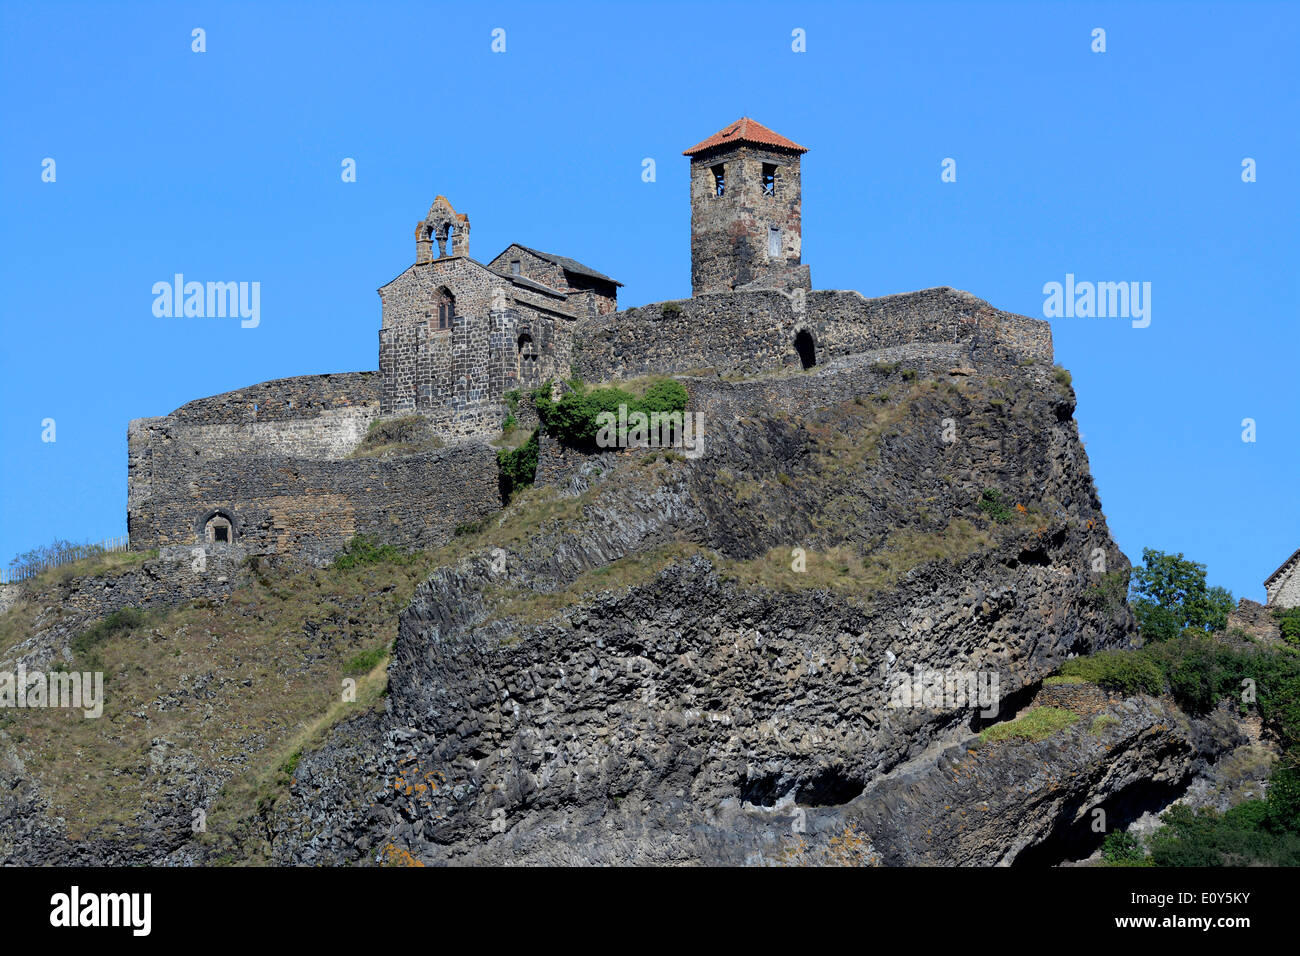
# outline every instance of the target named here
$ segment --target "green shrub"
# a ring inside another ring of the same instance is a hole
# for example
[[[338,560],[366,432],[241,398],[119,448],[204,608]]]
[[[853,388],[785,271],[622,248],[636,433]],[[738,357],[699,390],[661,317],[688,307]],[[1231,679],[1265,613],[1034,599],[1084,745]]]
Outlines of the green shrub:
[[[1101,854],[1104,861],[1113,865],[1131,865],[1145,859],[1145,854],[1141,843],[1135,835],[1122,831],[1116,831],[1107,835],[1103,842]]]
[[[1004,503],[1002,494],[999,490],[991,488],[985,488],[982,493],[978,503],[979,510],[986,514],[992,520],[998,522],[1005,522],[1011,519],[1013,513]]]
[[[503,497],[508,500],[516,491],[533,483],[538,463],[540,429],[535,429],[526,442],[514,449],[502,449],[497,452],[500,490]]]
[[[1112,611],[1117,610],[1125,604],[1127,593],[1127,586],[1124,573],[1116,571],[1102,574],[1095,585],[1090,586],[1084,593],[1084,599],[1087,604],[1099,610]]]
[[[150,614],[138,608],[129,606],[112,612],[96,624],[78,634],[70,643],[71,648],[78,659],[92,661],[97,647],[116,635],[145,625],[150,619]]]
[[[1140,653],[1125,651],[1103,651],[1086,657],[1073,658],[1064,662],[1058,670],[1061,677],[1080,679],[1129,696],[1140,693],[1156,696],[1162,694],[1165,686],[1164,673],[1159,665]]]
[[[1300,606],[1284,609],[1274,609],[1273,613],[1279,624],[1282,638],[1288,643],[1294,646],[1300,646]]]
[[[653,382],[639,398],[623,388],[608,386],[590,389],[577,378],[570,381],[571,389],[556,402],[551,399],[549,386],[544,386],[534,393],[542,426],[547,435],[571,447],[595,448],[601,427],[599,420],[602,413],[609,413],[617,418],[620,406],[626,406],[628,418],[639,412],[646,415],[682,413],[689,397],[682,383],[669,379]],[[626,435],[617,435],[620,446],[624,443]]]
[[[405,564],[410,562],[414,556],[387,543],[381,543],[366,535],[359,534],[352,538],[334,558],[332,566],[337,569],[350,569],[363,566],[385,563]]]
[[[1183,805],[1173,806],[1160,817],[1166,825],[1151,836],[1151,861],[1158,866],[1240,866],[1253,865],[1300,866],[1300,833],[1273,829],[1271,814],[1255,805],[1262,801],[1251,801],[1222,814],[1206,809],[1194,811]]]

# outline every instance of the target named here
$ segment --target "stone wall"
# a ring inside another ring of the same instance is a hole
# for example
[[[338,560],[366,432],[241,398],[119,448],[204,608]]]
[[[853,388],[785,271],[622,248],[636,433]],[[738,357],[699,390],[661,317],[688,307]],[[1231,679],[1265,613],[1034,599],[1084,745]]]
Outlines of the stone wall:
[[[313,419],[341,409],[373,406],[378,404],[380,383],[376,371],[309,375],[272,380],[186,403],[167,416],[178,422],[190,424],[249,423],[273,421],[280,422]]]
[[[1112,702],[1111,696],[1102,688],[1095,684],[1082,682],[1076,683],[1044,684],[1033,698],[1032,707],[1050,707],[1068,710],[1082,716],[1092,716],[1107,710]]]
[[[804,330],[812,336],[817,362],[911,343],[962,343],[976,360],[1052,362],[1051,329],[1047,322],[996,310],[970,294],[944,287],[870,300],[853,291],[817,291],[805,294],[764,291],[709,295],[629,309],[610,316],[579,320],[575,335],[575,368],[587,382],[649,374],[678,374],[691,371],[748,374],[801,365],[794,343],[796,334]]]
[[[1268,606],[1286,608],[1300,606],[1300,551],[1287,560],[1280,574],[1266,585],[1267,599]]]
[[[483,443],[469,441],[419,455],[386,459],[315,460],[263,454],[216,460],[180,455],[155,456],[152,495],[138,500],[129,521],[132,549],[199,543],[206,521],[217,512],[231,520],[235,543],[256,554],[294,554],[317,563],[327,559],[355,534],[368,534],[404,547],[433,547],[450,539],[455,526],[487,516],[500,507],[495,450]]]
[[[180,462],[191,468],[198,462],[210,469],[225,467],[214,463],[251,456],[278,456],[332,460],[342,459],[356,447],[379,410],[379,381],[375,371],[305,376],[274,380],[187,403],[166,416],[137,419],[128,424],[128,526],[133,548],[152,547],[158,542],[137,543],[132,527],[145,501],[168,491],[167,484]]]
[[[708,429],[721,421],[752,417],[761,410],[762,414],[779,413],[802,418],[812,410],[871,395],[901,384],[901,375],[913,372],[923,378],[939,376],[955,370],[965,373],[970,353],[963,344],[939,345],[919,344],[899,346],[846,358],[834,366],[757,379],[729,380],[716,377],[683,376],[679,378],[689,392],[688,410],[696,412],[704,432],[706,454]]]

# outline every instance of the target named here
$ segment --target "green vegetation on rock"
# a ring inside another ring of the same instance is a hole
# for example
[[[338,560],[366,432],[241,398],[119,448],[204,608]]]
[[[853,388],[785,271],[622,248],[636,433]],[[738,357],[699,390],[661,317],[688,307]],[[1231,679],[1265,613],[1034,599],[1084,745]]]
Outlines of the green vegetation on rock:
[[[558,401],[552,401],[549,382],[532,393],[546,434],[569,446],[595,449],[601,425],[599,418],[603,412],[618,416],[620,406],[625,406],[628,419],[639,413],[649,416],[678,414],[684,411],[688,398],[685,386],[671,379],[660,378],[639,383],[629,382],[619,386],[590,387],[577,378],[569,382],[570,390],[564,393]]]
[[[996,742],[1014,739],[1022,739],[1032,741],[1042,740],[1070,726],[1079,719],[1079,715],[1067,709],[1043,706],[1031,708],[1012,720],[992,725],[981,732],[979,740],[987,742]]]

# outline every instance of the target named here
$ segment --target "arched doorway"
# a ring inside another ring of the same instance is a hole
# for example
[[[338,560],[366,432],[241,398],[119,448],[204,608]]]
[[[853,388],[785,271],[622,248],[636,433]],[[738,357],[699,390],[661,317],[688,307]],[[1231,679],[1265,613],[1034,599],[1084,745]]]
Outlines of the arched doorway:
[[[204,522],[201,534],[203,544],[230,544],[235,542],[235,525],[230,516],[224,512],[219,510],[211,513]]]
[[[803,369],[808,369],[816,366],[816,348],[814,340],[810,332],[802,328],[794,337],[794,347],[799,357]]]

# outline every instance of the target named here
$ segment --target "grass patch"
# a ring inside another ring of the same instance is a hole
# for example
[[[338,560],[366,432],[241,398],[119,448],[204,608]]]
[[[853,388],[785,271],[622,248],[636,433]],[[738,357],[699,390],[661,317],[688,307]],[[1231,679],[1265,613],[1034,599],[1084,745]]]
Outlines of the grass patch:
[[[231,774],[208,819],[210,828],[242,833],[252,848],[265,839],[256,824],[258,800],[275,798],[285,762],[299,749],[304,753],[336,721],[382,703],[389,647],[396,637],[398,615],[430,572],[448,561],[419,553],[396,560],[350,562],[346,565],[287,574],[272,571],[219,599],[190,602],[163,614],[125,610],[74,638],[79,654],[93,657],[108,686],[101,720],[85,720],[79,712],[61,708],[27,709],[20,714],[22,742],[10,741],[30,776],[51,800],[51,813],[63,819],[69,840],[122,839],[168,795],[162,790],[176,781],[172,761]],[[342,679],[373,661],[374,667],[356,679],[356,702],[342,701]],[[242,860],[258,853],[235,840],[228,859]]]
[[[444,447],[444,441],[434,434],[430,423],[424,416],[415,414],[395,418],[379,419],[372,421],[364,438],[348,457],[355,459],[364,458],[383,458],[399,457],[424,453]]]
[[[69,644],[78,661],[92,665],[96,660],[95,652],[98,647],[113,637],[128,633],[147,624],[151,619],[151,615],[144,611],[135,607],[125,607],[111,613],[99,622],[75,636]]]
[[[1089,727],[1089,732],[1095,736],[1099,736],[1103,734],[1108,727],[1118,725],[1120,722],[1119,718],[1112,714],[1107,713],[1097,714],[1094,718]]]
[[[1074,724],[1081,717],[1077,713],[1063,708],[1043,707],[1033,707],[1013,720],[993,725],[981,732],[980,740],[986,742],[996,742],[1018,739],[1033,741],[1040,741]]]
[[[377,564],[397,564],[410,563],[414,557],[412,553],[401,550],[391,544],[380,542],[366,535],[359,534],[353,537],[333,559],[332,566],[336,569],[344,570]]]
[[[720,574],[744,586],[755,586],[778,590],[826,589],[851,599],[860,599],[895,586],[908,571],[933,561],[956,562],[980,550],[992,548],[993,538],[963,518],[951,520],[944,530],[936,532],[897,531],[888,537],[881,548],[865,556],[848,547],[837,547],[819,551],[803,550],[802,570],[796,570],[797,557],[790,548],[777,548],[760,557],[747,560],[720,560]]]

